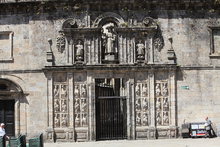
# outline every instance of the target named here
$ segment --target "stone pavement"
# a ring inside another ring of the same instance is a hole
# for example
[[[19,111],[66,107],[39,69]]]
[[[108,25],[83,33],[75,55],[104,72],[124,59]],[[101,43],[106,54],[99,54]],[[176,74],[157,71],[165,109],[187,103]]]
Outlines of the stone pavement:
[[[206,138],[202,138],[190,139],[192,138],[186,139],[168,139],[150,140],[131,140],[133,141],[128,140],[110,141],[105,141],[89,142],[85,142],[67,143],[45,143],[45,147],[220,147],[220,139],[219,137],[217,138],[211,138],[213,139]]]

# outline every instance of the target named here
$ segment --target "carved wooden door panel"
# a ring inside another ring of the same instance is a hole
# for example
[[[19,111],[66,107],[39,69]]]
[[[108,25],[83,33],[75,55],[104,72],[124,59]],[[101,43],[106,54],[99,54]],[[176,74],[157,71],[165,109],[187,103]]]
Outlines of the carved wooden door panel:
[[[0,123],[5,123],[6,127],[5,129],[8,136],[15,136],[15,128],[14,113],[14,107],[15,101],[13,100],[0,100]]]

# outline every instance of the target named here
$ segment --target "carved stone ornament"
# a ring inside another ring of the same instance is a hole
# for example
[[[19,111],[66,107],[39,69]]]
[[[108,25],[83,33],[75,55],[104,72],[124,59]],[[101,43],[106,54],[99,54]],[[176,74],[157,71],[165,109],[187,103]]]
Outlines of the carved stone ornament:
[[[63,53],[64,49],[65,51],[66,40],[63,33],[60,32],[58,36],[57,37],[56,42],[56,46],[58,50],[58,52]]]
[[[148,17],[147,17],[142,20],[144,21],[142,21],[144,26],[147,27],[156,27],[156,29],[158,25],[157,24],[152,18]]]
[[[74,18],[70,18],[68,19],[63,22],[62,29],[69,29],[74,28],[78,28],[78,26],[76,20]]]
[[[156,50],[161,51],[161,50],[164,46],[164,40],[161,34],[161,31],[160,33],[158,29],[158,32],[154,37],[153,41],[154,47]]]

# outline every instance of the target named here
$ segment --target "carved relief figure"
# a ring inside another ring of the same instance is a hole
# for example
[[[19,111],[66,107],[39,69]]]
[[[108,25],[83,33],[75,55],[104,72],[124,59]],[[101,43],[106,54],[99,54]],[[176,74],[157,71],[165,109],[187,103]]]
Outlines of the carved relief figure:
[[[60,100],[56,99],[54,101],[54,110],[55,112],[59,112],[60,110],[60,106],[59,101]]]
[[[84,47],[81,40],[78,40],[78,44],[76,46],[76,61],[83,61],[84,59]]]
[[[59,91],[59,85],[54,85],[54,98],[58,98],[59,96],[60,89]]]
[[[87,124],[87,114],[85,113],[83,114],[82,115],[82,126],[88,125]]]
[[[60,91],[61,95],[61,98],[67,98],[67,85],[61,85],[61,93]]]
[[[140,85],[138,84],[137,83],[135,88],[136,90],[135,94],[136,92],[136,96],[140,96],[140,91],[141,93],[140,89]]]
[[[164,98],[163,100],[163,104],[164,110],[168,111],[169,109],[168,98]]]
[[[56,40],[56,46],[58,50],[58,52],[63,53],[63,52],[65,49],[66,40],[65,39],[64,34],[60,32]]]
[[[61,111],[63,112],[67,112],[67,107],[66,100],[63,100],[61,104]]]
[[[161,101],[159,97],[156,102],[156,110],[159,111],[161,110]]]
[[[136,124],[137,126],[141,126],[141,113],[139,112],[140,113],[136,113]]]
[[[148,102],[146,98],[144,98],[143,101],[143,110],[146,111],[148,110]]]
[[[163,119],[164,125],[168,125],[169,123],[169,119],[168,112],[163,112]]]
[[[167,96],[168,94],[168,92],[167,83],[162,83],[162,94],[163,96]]]
[[[60,127],[60,125],[59,114],[55,114],[54,121],[55,127]]]
[[[87,99],[81,99],[81,110],[82,112],[86,112],[87,105],[86,100]]]
[[[143,125],[146,126],[148,125],[148,114],[147,113],[143,113]]]
[[[161,125],[162,124],[161,113],[160,112],[156,112],[156,121],[157,125]]]
[[[67,118],[66,114],[62,114],[61,123],[62,127],[66,127],[67,125]]]
[[[76,126],[80,126],[80,114],[76,114],[75,117],[75,124]]]
[[[158,82],[156,85],[156,96],[160,96],[161,92],[160,88],[160,84]]]
[[[141,110],[141,99],[136,99],[136,110]]]
[[[86,96],[86,85],[83,84],[81,87],[81,96],[84,97]]]
[[[75,111],[76,113],[80,113],[80,99],[76,99],[75,104]]]
[[[148,84],[143,84],[142,93],[143,96],[147,96],[148,94],[148,89],[146,88],[148,88],[147,85]]]
[[[79,85],[77,85],[76,84],[74,93],[75,97],[79,97],[80,93]]]
[[[137,48],[136,47],[137,56],[137,60],[144,60],[145,52],[145,47],[144,42],[143,44],[141,40],[140,39],[136,46]]]

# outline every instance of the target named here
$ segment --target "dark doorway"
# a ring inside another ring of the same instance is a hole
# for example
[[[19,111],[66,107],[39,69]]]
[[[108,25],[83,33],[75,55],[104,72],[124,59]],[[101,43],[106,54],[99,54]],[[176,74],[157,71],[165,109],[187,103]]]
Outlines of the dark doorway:
[[[15,127],[14,112],[14,107],[15,101],[13,100],[0,100],[0,123],[5,123],[6,127],[5,129],[8,136],[15,136]]]
[[[122,88],[122,79],[97,79],[96,82],[96,139],[99,140],[107,140],[126,139],[127,137],[127,128],[126,103],[126,97],[120,96],[120,88]]]

